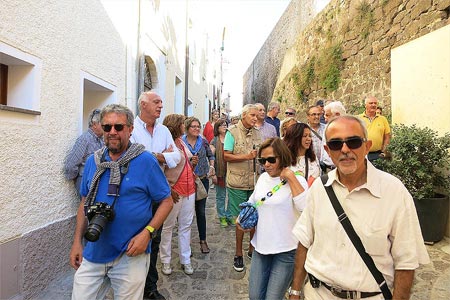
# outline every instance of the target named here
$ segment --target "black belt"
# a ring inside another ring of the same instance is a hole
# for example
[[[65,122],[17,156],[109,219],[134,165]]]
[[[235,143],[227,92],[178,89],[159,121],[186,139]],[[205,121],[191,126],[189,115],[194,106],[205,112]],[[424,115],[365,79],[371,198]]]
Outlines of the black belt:
[[[341,289],[337,287],[331,286],[317,279],[317,278],[310,274],[308,274],[310,281],[311,284],[314,288],[313,282],[318,283],[320,284],[315,287],[317,288],[321,285],[322,285],[326,288],[335,296],[339,298],[346,299],[351,299],[366,298],[375,296],[382,293],[381,292],[361,292],[345,290]]]

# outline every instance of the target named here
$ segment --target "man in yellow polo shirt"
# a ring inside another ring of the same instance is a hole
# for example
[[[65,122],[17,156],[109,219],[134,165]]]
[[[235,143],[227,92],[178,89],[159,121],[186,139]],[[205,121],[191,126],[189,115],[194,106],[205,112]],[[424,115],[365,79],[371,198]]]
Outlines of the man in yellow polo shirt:
[[[375,114],[378,106],[378,99],[372,96],[368,96],[365,100],[365,112],[364,112],[358,116],[365,122],[368,132],[368,139],[372,141],[372,145],[367,156],[369,161],[373,161],[383,156],[387,146],[389,144],[391,135],[391,130],[389,124],[387,120],[384,116]]]

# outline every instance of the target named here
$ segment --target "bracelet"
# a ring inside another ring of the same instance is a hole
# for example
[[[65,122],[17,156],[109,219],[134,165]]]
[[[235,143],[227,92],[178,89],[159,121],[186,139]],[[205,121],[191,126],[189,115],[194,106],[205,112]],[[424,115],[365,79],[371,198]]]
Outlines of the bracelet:
[[[289,295],[299,296],[301,295],[301,291],[292,289],[293,288],[289,287],[288,292]]]

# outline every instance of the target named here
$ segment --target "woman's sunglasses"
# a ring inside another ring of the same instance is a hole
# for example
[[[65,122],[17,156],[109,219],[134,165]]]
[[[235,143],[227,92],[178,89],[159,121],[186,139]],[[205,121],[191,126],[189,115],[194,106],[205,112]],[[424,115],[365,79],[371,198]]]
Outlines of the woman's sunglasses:
[[[327,145],[330,150],[337,151],[342,149],[344,143],[346,144],[348,148],[353,149],[357,149],[361,147],[362,145],[366,140],[365,138],[357,137],[351,137],[344,140],[340,139],[332,139],[326,142]]]
[[[126,124],[113,124],[115,125],[107,124],[103,124],[102,127],[103,131],[108,132],[109,132],[113,129],[111,128],[114,127],[115,131],[119,132],[123,130],[125,125]]]
[[[266,157],[268,158],[259,157],[261,158],[257,158],[257,159],[260,164],[265,164],[266,162],[266,161],[272,164],[276,163],[276,157]]]

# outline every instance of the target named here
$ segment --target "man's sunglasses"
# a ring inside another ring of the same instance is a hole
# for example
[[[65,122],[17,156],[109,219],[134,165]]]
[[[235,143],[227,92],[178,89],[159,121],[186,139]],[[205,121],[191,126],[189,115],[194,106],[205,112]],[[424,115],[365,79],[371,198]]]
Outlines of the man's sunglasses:
[[[109,132],[113,129],[111,128],[114,127],[115,131],[119,132],[123,130],[125,125],[126,124],[113,124],[115,125],[107,124],[103,124],[102,127],[103,131],[108,132]]]
[[[288,115],[293,116],[295,114],[292,112],[285,112],[285,115]]]
[[[261,157],[256,159],[258,160],[258,162],[263,165],[267,162],[266,161],[272,164],[276,163],[276,157],[269,157],[265,158]]]
[[[344,142],[346,144],[348,148],[353,149],[357,149],[361,147],[362,145],[366,140],[365,138],[357,137],[351,137],[344,140],[340,139],[332,139],[328,141],[326,143],[329,149],[334,151],[341,150],[343,146]]]

